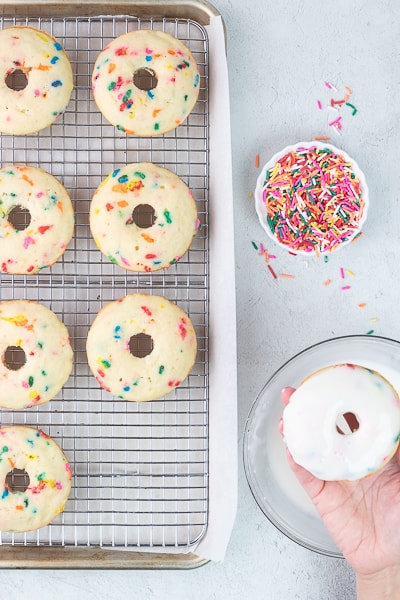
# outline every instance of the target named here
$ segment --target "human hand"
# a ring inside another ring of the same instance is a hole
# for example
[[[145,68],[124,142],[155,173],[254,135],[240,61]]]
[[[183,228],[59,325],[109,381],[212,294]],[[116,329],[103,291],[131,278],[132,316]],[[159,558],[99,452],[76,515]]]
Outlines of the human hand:
[[[317,478],[305,469],[295,463],[288,451],[288,459],[291,467],[299,481],[313,501],[329,533],[347,560],[357,573],[358,598],[372,598],[382,600],[386,598],[400,599],[400,449],[393,458],[384,468],[369,476],[357,481],[324,481]],[[282,402],[287,405],[295,388],[287,387],[282,392]]]

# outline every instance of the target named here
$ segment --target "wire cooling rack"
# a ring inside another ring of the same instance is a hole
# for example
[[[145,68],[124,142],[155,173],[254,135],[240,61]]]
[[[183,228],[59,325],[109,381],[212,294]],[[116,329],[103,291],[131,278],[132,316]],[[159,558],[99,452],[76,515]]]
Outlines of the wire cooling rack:
[[[72,491],[64,512],[46,527],[26,534],[0,533],[1,546],[94,546],[128,548],[181,548],[191,546],[202,537],[207,527],[208,503],[208,296],[208,52],[206,31],[191,19],[140,19],[128,17],[55,19],[0,19],[0,27],[27,25],[45,30],[59,40],[70,58],[75,76],[75,88],[67,111],[52,127],[32,136],[0,136],[0,164],[24,164],[41,167],[60,179],[71,195],[76,215],[75,235],[65,254],[53,267],[31,276],[0,275],[0,300],[27,298],[40,302],[53,310],[69,329],[74,353],[74,371],[60,394],[48,404],[18,412],[1,411],[1,425],[24,424],[42,428],[60,444],[72,465],[74,475]],[[195,367],[181,386],[160,401],[136,403],[119,400],[100,389],[88,368],[85,347],[87,331],[96,314],[105,303],[133,292],[163,295],[183,308],[190,316],[198,336],[198,352]],[[114,168],[128,163],[149,161],[174,171],[189,185],[196,199],[201,227],[186,255],[168,270],[137,274],[126,272],[105,259],[96,247],[90,233],[88,219],[90,199],[99,184]],[[187,121],[174,131],[155,138],[127,137],[106,122],[96,107],[91,94],[91,72],[97,55],[110,40],[132,29],[161,29],[180,39],[192,50],[201,74],[200,98]]]

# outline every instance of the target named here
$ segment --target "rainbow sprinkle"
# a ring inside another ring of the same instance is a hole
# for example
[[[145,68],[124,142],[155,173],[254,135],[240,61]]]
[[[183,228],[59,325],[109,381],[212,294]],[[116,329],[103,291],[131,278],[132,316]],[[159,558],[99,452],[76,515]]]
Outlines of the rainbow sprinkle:
[[[361,184],[354,172],[350,163],[342,156],[329,148],[313,146],[307,148],[299,147],[281,157],[271,169],[266,171],[263,189],[263,200],[266,206],[268,224],[271,231],[280,243],[286,246],[288,250],[319,254],[333,250],[357,234],[364,209],[364,203],[362,196]]]
[[[353,116],[357,113],[357,109],[353,104],[346,102],[346,106],[350,107],[352,110],[352,116]]]
[[[328,124],[330,127],[334,127],[335,129],[339,131],[342,130],[342,118],[341,116],[336,119]]]
[[[316,102],[319,110],[326,108],[333,110],[337,113],[340,111],[344,113],[348,110],[344,107],[348,107],[351,111],[352,116],[355,116],[357,112],[356,106],[349,102],[353,92],[348,86],[345,85],[343,97],[338,99],[331,97],[329,101],[322,102],[318,98]],[[340,135],[343,128],[342,114],[333,120],[329,119],[328,126],[333,129],[336,133]],[[338,92],[338,89],[334,85],[329,82],[324,82],[326,88],[334,92]],[[321,137],[317,137],[313,139],[321,139]]]

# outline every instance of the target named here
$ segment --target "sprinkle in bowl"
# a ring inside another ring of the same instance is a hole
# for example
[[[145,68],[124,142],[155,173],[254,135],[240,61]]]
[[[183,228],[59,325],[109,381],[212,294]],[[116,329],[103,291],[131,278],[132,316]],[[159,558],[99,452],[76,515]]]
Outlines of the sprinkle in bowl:
[[[351,242],[359,235],[367,217],[369,201],[367,184],[363,173],[356,162],[346,153],[329,144],[313,141],[288,146],[273,156],[262,169],[257,180],[255,195],[255,206],[261,225],[272,240],[291,253],[312,256],[319,256],[336,250]]]

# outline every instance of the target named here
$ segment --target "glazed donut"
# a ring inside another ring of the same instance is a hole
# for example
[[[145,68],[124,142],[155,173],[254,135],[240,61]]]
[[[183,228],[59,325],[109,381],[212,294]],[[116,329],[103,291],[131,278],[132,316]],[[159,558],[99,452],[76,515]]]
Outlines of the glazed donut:
[[[50,309],[38,303],[26,300],[9,300],[0,303],[0,407],[12,409],[23,409],[42,404],[52,399],[60,390],[70,375],[72,367],[72,353],[67,328]]]
[[[111,173],[101,184],[95,193],[90,206],[90,226],[96,245],[109,260],[123,268],[133,271],[153,271],[167,267],[176,262],[188,249],[198,228],[197,209],[191,192],[184,182],[176,175],[168,170],[149,163],[138,163],[128,165]],[[140,223],[144,215],[146,222]]]
[[[190,372],[196,358],[197,344],[196,335],[190,319],[182,309],[162,296],[155,296],[143,294],[131,294],[104,306],[96,317],[89,331],[87,339],[87,353],[89,366],[101,387],[119,398],[132,401],[145,401],[159,399],[180,385]]]
[[[63,510],[70,493],[72,474],[71,468],[63,452],[57,443],[42,431],[24,426],[8,426],[0,429],[0,488],[0,531],[15,532],[25,532],[37,529],[48,524]]]
[[[161,134],[173,129],[183,122],[192,110],[197,100],[199,93],[200,76],[196,62],[191,52],[181,41],[162,31],[140,30],[130,32],[120,36],[107,45],[97,58],[92,75],[92,88],[95,101],[103,116],[112,124],[125,133],[140,136],[152,136]]]
[[[0,168],[0,270],[7,273],[18,274],[33,274],[53,264],[64,252],[72,237],[74,226],[74,214],[70,197],[61,183],[49,173],[35,167],[12,166]]]
[[[373,473],[385,465],[397,450],[400,434],[400,416],[399,397],[392,385],[377,372],[355,364],[341,364],[324,368],[309,376],[293,393],[283,413],[283,436],[294,461],[322,480],[356,480]]]
[[[7,134],[21,135],[34,133],[51,125],[65,110],[69,102],[73,86],[73,78],[71,64],[60,43],[54,37],[43,31],[30,27],[13,26],[0,31],[0,131]],[[12,85],[9,80],[14,74],[26,78],[21,89]]]

